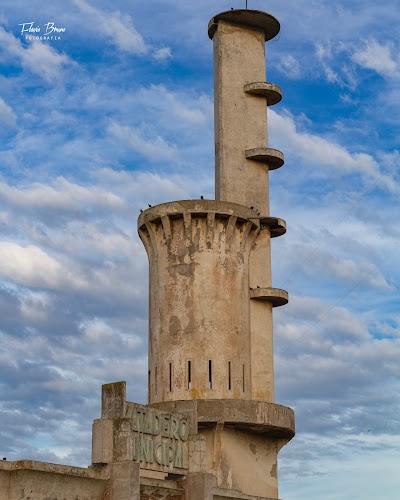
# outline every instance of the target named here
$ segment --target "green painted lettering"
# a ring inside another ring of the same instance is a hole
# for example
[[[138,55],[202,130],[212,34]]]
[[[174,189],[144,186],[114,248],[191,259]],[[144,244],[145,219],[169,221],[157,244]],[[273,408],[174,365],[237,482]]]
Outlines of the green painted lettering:
[[[162,447],[162,443],[154,443],[154,456],[155,460],[159,465],[163,465],[162,456],[160,456],[160,448]]]
[[[174,466],[175,468],[179,468],[181,469],[183,468],[182,459],[182,446],[180,442],[177,442],[176,445],[175,449]]]
[[[169,437],[170,429],[170,416],[165,414],[161,416],[161,436],[164,437]]]
[[[179,435],[182,441],[186,441],[188,439],[189,431],[189,425],[187,419],[181,419],[179,423],[180,424],[179,429]]]
[[[170,433],[169,437],[172,438],[179,440],[179,419],[173,416],[171,416],[170,421]]]

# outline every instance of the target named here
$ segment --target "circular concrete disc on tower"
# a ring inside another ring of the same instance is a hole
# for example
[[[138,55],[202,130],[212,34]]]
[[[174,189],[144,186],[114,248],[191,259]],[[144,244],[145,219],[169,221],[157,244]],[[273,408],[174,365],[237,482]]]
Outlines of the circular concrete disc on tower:
[[[208,28],[208,36],[212,39],[217,29],[218,23],[221,20],[229,22],[238,25],[246,26],[251,28],[255,28],[264,31],[266,41],[267,41],[275,37],[280,31],[280,24],[276,18],[269,14],[258,10],[242,9],[237,9],[220,13],[213,17],[209,23]]]

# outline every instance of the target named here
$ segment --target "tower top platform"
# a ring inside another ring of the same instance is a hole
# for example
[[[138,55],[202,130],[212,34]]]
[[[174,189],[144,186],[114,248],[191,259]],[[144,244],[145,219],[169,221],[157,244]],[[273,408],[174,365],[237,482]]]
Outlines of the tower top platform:
[[[242,9],[234,9],[236,10],[231,10],[220,13],[214,16],[209,23],[208,28],[208,34],[211,40],[217,30],[218,22],[222,20],[238,25],[264,31],[266,41],[267,41],[275,37],[280,31],[280,24],[276,18],[269,14],[258,10]]]

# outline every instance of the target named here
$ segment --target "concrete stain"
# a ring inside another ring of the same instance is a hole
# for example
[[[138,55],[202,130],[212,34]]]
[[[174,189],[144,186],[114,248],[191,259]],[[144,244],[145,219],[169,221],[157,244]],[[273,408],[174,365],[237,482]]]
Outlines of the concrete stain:
[[[249,446],[250,449],[253,454],[256,455],[257,451],[257,447],[254,444],[250,443]]]

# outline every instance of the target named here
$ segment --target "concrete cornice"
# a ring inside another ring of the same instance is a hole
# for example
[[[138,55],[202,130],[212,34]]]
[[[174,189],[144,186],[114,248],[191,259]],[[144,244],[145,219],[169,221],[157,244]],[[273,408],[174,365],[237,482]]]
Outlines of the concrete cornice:
[[[208,34],[211,40],[212,39],[218,27],[218,22],[223,21],[252,29],[256,29],[264,32],[266,42],[267,41],[275,37],[280,31],[280,24],[276,18],[269,14],[258,10],[242,9],[235,9],[216,14],[210,21],[208,27]]]

